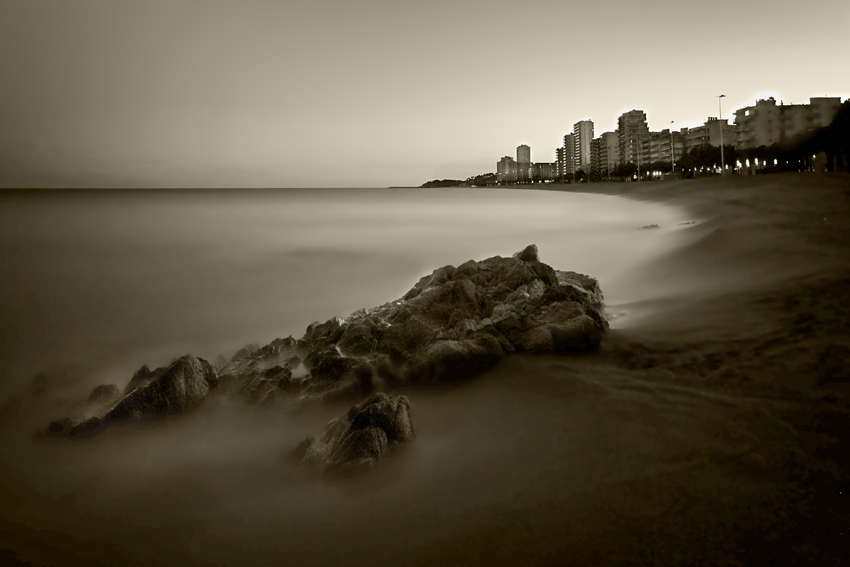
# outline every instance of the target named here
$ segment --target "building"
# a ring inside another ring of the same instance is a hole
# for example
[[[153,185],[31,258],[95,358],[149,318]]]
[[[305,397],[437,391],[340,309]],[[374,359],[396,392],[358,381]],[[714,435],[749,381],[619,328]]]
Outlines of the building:
[[[557,147],[556,150],[556,179],[563,179],[565,176],[564,170],[565,166],[565,156],[563,147]]]
[[[755,105],[742,108],[735,111],[735,132],[734,145],[739,148],[756,148],[762,146],[782,145],[791,142],[794,137],[807,131],[828,126],[836,115],[841,106],[840,97],[820,97],[810,98],[810,104],[785,105],[781,102],[777,107],[774,97],[757,100]]]
[[[598,138],[594,139],[591,148],[591,172],[597,175],[604,176],[608,175],[611,170],[619,164],[619,145],[617,132],[605,132]]]
[[[497,172],[497,183],[504,184],[516,183],[517,179],[517,172],[518,170],[517,163],[511,156],[504,156],[497,164],[496,170]]]
[[[533,163],[531,178],[533,182],[550,181],[555,180],[557,173],[557,163],[539,162],[541,163]]]
[[[532,172],[531,151],[529,146],[523,144],[516,148],[517,177],[516,181],[521,182],[528,182],[532,180]]]
[[[575,165],[575,138],[574,134],[570,133],[565,135],[563,140],[562,155],[563,162],[559,170],[561,177],[565,179],[569,178],[571,179],[576,170]]]
[[[531,151],[529,146],[524,144],[517,147],[516,150],[517,157],[516,160],[519,163],[531,163]]]
[[[584,120],[576,123],[573,126],[574,148],[575,146],[574,155],[575,171],[582,170],[588,174],[591,170],[592,166],[591,153],[591,143],[593,139],[594,131],[592,120]]]
[[[715,117],[708,117],[703,126],[681,130],[686,136],[685,144],[686,152],[700,145],[707,144],[717,147],[721,146],[721,136],[724,145],[735,145],[736,132],[734,126],[728,124],[728,119],[719,119]]]
[[[639,163],[641,146],[643,140],[649,136],[649,132],[646,120],[646,114],[641,110],[636,109],[621,114],[618,120],[618,148],[621,163]]]
[[[531,148],[526,145],[521,145],[516,148],[516,160],[508,155],[502,158],[496,163],[496,181],[500,184],[526,183],[534,181],[540,181],[553,180],[557,174],[557,163],[544,163],[535,164],[531,162]]]
[[[681,158],[685,151],[687,137],[686,132],[689,130],[685,128],[678,132],[665,129],[659,132],[648,132],[648,136],[641,141],[640,164],[643,170],[647,170],[654,164],[658,163],[663,164],[661,171],[667,171],[667,165],[671,165]]]

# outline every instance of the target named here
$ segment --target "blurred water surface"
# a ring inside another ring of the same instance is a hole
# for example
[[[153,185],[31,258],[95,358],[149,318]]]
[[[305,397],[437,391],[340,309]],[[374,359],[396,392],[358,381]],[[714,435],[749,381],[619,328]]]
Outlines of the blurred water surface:
[[[344,403],[317,406],[297,415],[284,415],[215,398],[187,416],[144,427],[124,427],[82,442],[34,440],[33,434],[102,382],[123,386],[143,363],[155,368],[187,352],[214,360],[252,342],[263,343],[292,334],[299,338],[309,323],[397,299],[422,276],[441,266],[512,253],[534,242],[546,264],[598,276],[607,297],[626,302],[634,292],[622,274],[680,244],[676,227],[685,213],[665,206],[613,197],[546,191],[470,189],[435,190],[337,189],[260,191],[73,191],[0,194],[0,366],[2,400],[23,399],[16,416],[0,433],[1,479],[16,501],[5,510],[0,545],[47,564],[69,556],[82,563],[117,561],[144,564],[151,553],[161,563],[203,562],[241,564],[394,562],[417,555],[416,549],[490,524],[499,516],[574,497],[601,482],[641,473],[645,464],[664,460],[723,420],[723,412],[702,411],[702,401],[680,411],[676,393],[653,397],[591,375],[577,375],[575,369],[550,357],[513,359],[468,384],[409,391],[419,436],[413,445],[366,478],[332,482],[285,457],[304,436],[320,434],[326,421],[346,410]],[[687,439],[669,436],[666,426],[693,431]],[[662,225],[660,230],[639,230],[650,223]],[[702,418],[709,426],[688,425]]]
[[[637,229],[650,223],[673,227],[683,216],[675,209],[608,196],[540,191],[473,189],[431,190],[391,189],[250,190],[246,191],[61,191],[0,194],[0,257],[4,274],[0,283],[1,388],[20,385],[39,371],[67,370],[72,363],[94,367],[92,381],[123,380],[142,364],[159,365],[188,352],[213,359],[221,354],[228,356],[249,342],[264,344],[279,336],[300,336],[308,324],[399,298],[422,276],[443,265],[513,253],[531,243],[538,244],[542,260],[559,269],[579,271],[599,277],[608,298],[629,296],[628,286],[615,276],[676,244],[666,232]]]

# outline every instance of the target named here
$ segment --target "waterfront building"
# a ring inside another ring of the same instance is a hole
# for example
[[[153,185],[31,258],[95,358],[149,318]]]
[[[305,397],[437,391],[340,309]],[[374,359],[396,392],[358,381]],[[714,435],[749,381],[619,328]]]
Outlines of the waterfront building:
[[[647,168],[652,164],[660,162],[666,165],[681,158],[685,151],[686,137],[685,133],[687,129],[677,132],[667,129],[657,132],[649,132],[647,137],[641,141],[641,146],[640,163]]]
[[[564,172],[564,160],[565,160],[563,147],[557,147],[556,150],[556,158],[555,162],[556,166],[556,179],[563,179],[565,175]]]
[[[736,135],[735,127],[729,124],[727,119],[719,119],[715,117],[708,117],[704,125],[693,128],[682,129],[686,136],[685,145],[687,151],[704,144],[709,144],[719,148],[721,141],[721,128],[722,130],[723,145],[736,145],[735,141]]]
[[[739,148],[754,148],[788,143],[796,136],[806,131],[828,126],[836,115],[841,106],[840,97],[812,97],[809,104],[789,105],[777,104],[773,97],[757,100],[755,105],[742,108],[735,111],[735,132],[734,145]]]
[[[598,175],[607,175],[619,162],[619,144],[617,132],[610,131],[602,134],[599,138],[595,138],[591,146],[591,172]]]
[[[504,156],[497,164],[497,183],[502,184],[508,184],[517,182],[517,172],[518,170],[517,163],[511,156]]]
[[[571,179],[575,171],[575,139],[574,134],[569,133],[564,136],[561,156],[563,161],[559,171],[562,177]]]
[[[573,126],[574,155],[575,171],[581,169],[586,173],[590,173],[592,167],[591,154],[591,143],[593,139],[593,123],[590,119],[577,122]]]
[[[528,145],[523,144],[516,148],[516,153],[517,157],[516,161],[517,167],[517,182],[527,182],[532,180],[532,172],[531,151]]]
[[[636,109],[621,114],[618,120],[618,144],[619,148],[620,162],[625,164],[630,162],[637,164],[640,157],[641,145],[643,140],[649,136],[649,132],[644,111]]]
[[[516,160],[519,163],[531,163],[531,151],[528,145],[523,144],[517,147],[516,150],[517,157]]]
[[[533,163],[531,178],[533,182],[549,181],[554,180],[557,174],[557,163],[540,162],[538,163]]]

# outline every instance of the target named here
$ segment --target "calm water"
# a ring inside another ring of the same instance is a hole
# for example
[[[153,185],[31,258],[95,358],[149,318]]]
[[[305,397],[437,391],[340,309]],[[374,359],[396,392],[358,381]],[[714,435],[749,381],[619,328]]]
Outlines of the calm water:
[[[308,324],[399,298],[422,276],[443,265],[509,254],[536,242],[543,260],[556,268],[586,273],[598,277],[608,300],[621,301],[636,293],[618,275],[675,245],[669,231],[637,230],[648,223],[673,228],[686,217],[678,209],[604,196],[516,190],[357,190],[62,192],[0,194],[0,256],[4,275],[0,283],[0,335],[3,388],[22,385],[38,372],[66,371],[73,365],[91,366],[91,382],[124,381],[144,362],[153,368],[187,352],[214,359],[254,342],[264,344],[279,336],[300,336]]]
[[[519,190],[349,190],[0,193],[0,403],[15,397],[23,401],[17,416],[0,434],[3,463],[20,487],[15,506],[8,508],[0,545],[48,562],[134,557],[142,565],[153,555],[163,562],[279,563],[285,559],[319,563],[390,561],[493,522],[496,517],[590,490],[603,478],[627,476],[633,455],[666,454],[671,442],[655,422],[684,423],[699,417],[699,408],[677,409],[674,391],[651,411],[642,394],[589,376],[570,375],[570,365],[547,358],[510,360],[471,384],[410,392],[419,439],[368,478],[333,483],[283,457],[305,436],[320,433],[324,423],[346,408],[327,404],[293,417],[215,399],[192,414],[144,429],[125,428],[82,443],[32,441],[34,431],[101,383],[125,384],[140,365],[159,366],[187,352],[214,360],[252,342],[263,344],[283,335],[301,336],[307,324],[396,299],[435,267],[515,252],[531,242],[538,245],[542,260],[554,267],[596,275],[609,301],[624,302],[646,293],[629,287],[628,270],[680,245],[678,223],[690,220],[678,209],[612,197]],[[49,532],[50,549],[19,543]],[[638,230],[649,223],[662,225],[660,230]]]

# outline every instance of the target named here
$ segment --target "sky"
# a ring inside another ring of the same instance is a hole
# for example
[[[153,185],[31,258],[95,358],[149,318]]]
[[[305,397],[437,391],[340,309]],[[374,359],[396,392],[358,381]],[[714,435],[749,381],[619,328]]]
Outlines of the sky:
[[[645,110],[651,130],[698,125],[718,112],[718,95],[723,94],[723,117],[770,95],[787,103],[806,103],[812,96],[850,96],[846,56],[850,51],[850,2],[839,0],[596,1],[583,3],[558,1],[383,0],[0,0],[0,187],[346,187],[418,185],[433,178],[460,178],[495,171],[495,163],[521,144],[531,145],[532,161],[553,161],[564,134],[579,120],[593,119],[596,135],[615,129],[618,115],[634,108]]]

